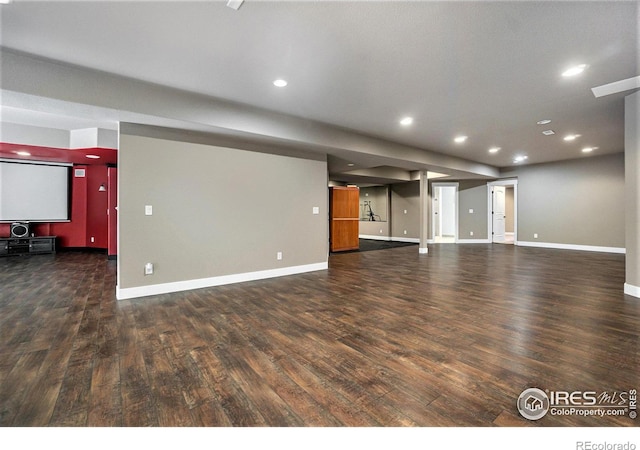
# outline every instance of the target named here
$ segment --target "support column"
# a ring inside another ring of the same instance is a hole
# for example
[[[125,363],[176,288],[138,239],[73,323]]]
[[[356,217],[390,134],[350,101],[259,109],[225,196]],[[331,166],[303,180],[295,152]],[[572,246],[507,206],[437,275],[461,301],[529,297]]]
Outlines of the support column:
[[[625,294],[640,298],[640,91],[625,97],[625,209],[626,213],[625,222],[626,274],[624,288]]]
[[[429,227],[430,205],[430,198],[428,186],[428,172],[423,170],[420,174],[420,234],[419,253],[423,254],[427,254],[428,252],[427,242],[429,237]]]

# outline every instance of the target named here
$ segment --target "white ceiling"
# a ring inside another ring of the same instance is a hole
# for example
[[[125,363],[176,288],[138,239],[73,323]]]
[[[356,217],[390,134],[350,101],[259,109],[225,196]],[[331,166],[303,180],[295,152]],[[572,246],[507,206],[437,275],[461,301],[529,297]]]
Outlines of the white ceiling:
[[[608,2],[490,2],[424,1],[348,2],[304,1],[270,2],[247,0],[237,12],[220,1],[48,2],[15,1],[1,7],[1,46],[10,49],[330,124],[391,141],[498,167],[512,166],[514,154],[528,154],[528,164],[582,157],[581,147],[598,146],[597,154],[620,152],[624,149],[623,98],[627,92],[596,98],[590,88],[640,75],[637,1]],[[587,71],[573,79],[560,76],[571,65],[587,63]],[[2,109],[3,120],[30,120],[17,111]],[[414,125],[404,128],[397,123],[405,114],[414,117]],[[271,81],[281,77],[290,82],[286,88],[275,88]],[[460,133],[470,137],[463,145],[455,144],[452,139]],[[571,144],[561,139],[570,132],[582,135]],[[535,124],[539,119],[552,119],[547,127]],[[487,153],[491,146],[502,147],[496,155]],[[543,136],[543,129],[554,129],[555,136]]]

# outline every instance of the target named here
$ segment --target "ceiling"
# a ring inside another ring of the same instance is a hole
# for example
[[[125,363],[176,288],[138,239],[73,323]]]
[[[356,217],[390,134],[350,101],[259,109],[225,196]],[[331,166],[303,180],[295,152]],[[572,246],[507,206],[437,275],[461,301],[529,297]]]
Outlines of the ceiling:
[[[638,25],[638,1],[581,2],[403,1],[369,2],[288,1],[284,2],[247,1],[236,11],[221,1],[39,2],[17,1],[0,6],[1,44],[3,48],[175,88],[327,124],[388,141],[501,168],[513,166],[515,155],[527,155],[526,165],[624,151],[624,97],[629,91],[596,98],[591,88],[640,75]],[[56,128],[54,115],[40,107],[32,111],[6,107],[1,110],[3,121],[44,123]],[[371,157],[334,155],[328,159],[333,174],[348,172],[355,160],[358,169],[388,165]],[[576,64],[588,65],[583,74],[563,78],[562,72]],[[89,117],[99,126],[111,127],[114,117]],[[420,164],[399,162],[393,166],[407,170],[421,170]],[[60,128],[71,129],[73,113],[61,118]],[[382,168],[376,181],[383,182],[393,171]],[[401,126],[398,121],[407,115],[414,118],[412,126]],[[285,88],[275,87],[272,82],[281,77],[289,82]],[[361,174],[341,175],[343,181],[361,180]],[[580,150],[587,146],[598,148],[587,156]],[[569,134],[581,135],[571,143],[562,139]],[[462,145],[453,140],[461,134],[469,137]],[[84,129],[89,118],[77,116]],[[551,119],[549,125],[537,125],[540,119]],[[501,147],[497,153],[488,153],[490,147]],[[555,135],[541,134],[551,128]]]

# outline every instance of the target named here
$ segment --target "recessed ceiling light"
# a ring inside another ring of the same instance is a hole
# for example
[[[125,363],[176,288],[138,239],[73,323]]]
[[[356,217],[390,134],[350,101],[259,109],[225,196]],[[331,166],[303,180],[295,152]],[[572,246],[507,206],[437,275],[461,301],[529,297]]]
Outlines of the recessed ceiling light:
[[[587,65],[585,64],[581,64],[576,66],[575,66],[568,69],[562,73],[563,78],[564,77],[569,77],[577,75],[581,73],[586,69]]]
[[[553,135],[556,133],[552,130],[546,130],[541,133],[547,136]]]
[[[100,156],[91,154],[89,154],[85,156],[87,157],[85,158],[94,159],[100,159]]]
[[[518,156],[514,158],[514,163],[518,163],[526,160],[529,158],[525,155],[523,156]]]
[[[539,125],[543,125],[551,123],[551,120],[549,119],[545,119],[537,121],[538,126]]]
[[[566,141],[572,141],[581,136],[582,135],[576,134],[572,135],[568,135],[563,138]]]
[[[286,80],[282,79],[277,79],[272,83],[277,87],[283,87],[287,86],[288,82]]]
[[[583,154],[584,153],[589,153],[593,151],[594,150],[598,149],[598,147],[586,147],[582,149]]]
[[[411,117],[404,117],[404,118],[400,120],[400,124],[404,126],[407,126],[412,124],[414,119]]]
[[[489,151],[491,153],[496,153],[502,148],[498,147],[492,147],[494,148],[490,148]]]
[[[467,136],[459,136],[454,139],[454,141],[457,143],[461,143],[465,142],[468,138]]]
[[[16,154],[22,156],[31,156],[31,153],[30,153],[26,151],[17,151]]]

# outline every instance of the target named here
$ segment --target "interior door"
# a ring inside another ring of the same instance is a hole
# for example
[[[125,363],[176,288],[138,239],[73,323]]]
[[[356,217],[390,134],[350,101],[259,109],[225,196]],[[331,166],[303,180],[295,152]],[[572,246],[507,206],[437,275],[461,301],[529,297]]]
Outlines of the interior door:
[[[506,217],[505,210],[505,186],[494,186],[492,192],[492,217],[493,227],[492,240],[496,243],[505,243],[505,221]]]
[[[432,220],[433,228],[433,238],[435,239],[441,237],[440,204],[440,200],[439,202],[441,191],[441,187],[435,186],[433,193],[433,203],[432,201],[433,209],[433,216]]]

